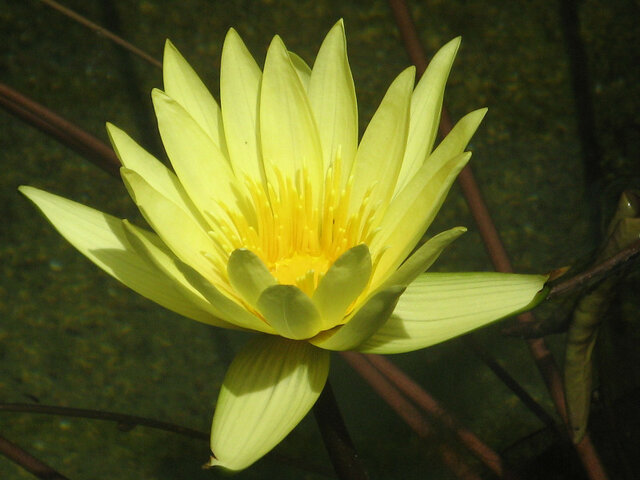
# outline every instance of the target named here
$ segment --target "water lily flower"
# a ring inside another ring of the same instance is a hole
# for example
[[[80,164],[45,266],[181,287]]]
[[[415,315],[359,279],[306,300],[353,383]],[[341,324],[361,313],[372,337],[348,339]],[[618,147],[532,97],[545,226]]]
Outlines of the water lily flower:
[[[121,130],[108,123],[110,139],[122,163],[121,174],[127,188],[153,232],[75,202],[28,186],[20,187],[67,240],[103,270],[142,295],[183,316],[218,327],[252,331],[259,333],[235,356],[222,385],[213,419],[210,464],[233,470],[246,468],[273,448],[301,421],[317,399],[328,376],[330,352],[348,350],[382,354],[413,351],[441,342],[533,305],[539,298],[546,276],[490,273],[424,273],[448,245],[466,230],[461,227],[450,229],[419,245],[455,178],[472,154],[463,151],[485,114],[485,108],[468,113],[434,149],[445,84],[461,39],[450,40],[436,55],[416,86],[414,66],[406,69],[392,82],[359,142],[356,94],[348,61],[342,20],[329,31],[311,69],[300,57],[288,51],[279,35],[272,39],[262,71],[234,29],[228,31],[222,52],[219,105],[177,49],[167,40],[164,56],[164,91],[154,90],[152,96],[162,140],[174,171],[167,168]]]

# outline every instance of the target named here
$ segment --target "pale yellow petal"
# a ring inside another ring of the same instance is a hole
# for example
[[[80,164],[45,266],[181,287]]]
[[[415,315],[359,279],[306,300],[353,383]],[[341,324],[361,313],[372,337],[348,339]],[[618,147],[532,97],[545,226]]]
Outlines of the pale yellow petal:
[[[305,91],[308,91],[311,75],[311,69],[307,63],[298,55],[292,51],[288,51],[289,56],[291,60],[292,64]]]
[[[221,313],[209,302],[191,285],[177,265],[179,261],[175,256],[164,244],[157,235],[135,226],[124,220],[124,232],[129,243],[135,252],[155,266],[164,275],[173,280],[175,288],[186,298],[200,309],[209,313],[211,318],[207,317],[205,322],[218,327],[235,329],[239,328],[232,323],[226,322],[220,319]]]
[[[285,47],[280,38],[276,36],[271,43],[266,58],[262,83],[260,105],[260,135],[264,162],[267,179],[278,192],[279,185],[278,170],[286,178],[296,181],[297,177],[303,174],[312,187],[318,200],[321,198],[323,183],[322,156],[320,143],[316,127],[304,87],[300,81]]]
[[[118,157],[125,167],[137,173],[147,181],[149,185],[192,216],[204,227],[206,223],[189,197],[175,174],[133,140],[128,134],[112,124],[107,123],[107,129],[111,142]]]
[[[346,314],[348,308],[362,292],[369,282],[372,268],[371,259],[367,246],[362,244],[348,250],[337,259],[321,280],[313,295],[312,299],[318,310],[322,319],[323,329],[329,329],[341,323]]]
[[[399,286],[394,286],[379,291],[366,300],[363,304],[344,325],[335,328],[329,331],[322,332],[309,341],[322,349],[341,351],[355,349],[378,331],[383,324],[389,319],[404,288]]]
[[[257,302],[257,308],[269,324],[281,336],[292,339],[305,339],[315,336],[322,328],[322,322],[318,311],[309,297],[297,287],[292,285],[278,285],[267,287],[261,294]]]
[[[346,181],[356,154],[358,139],[358,117],[356,96],[354,84],[348,60],[346,46],[346,40],[343,21],[339,20],[327,35],[319,51],[314,64],[308,93],[311,106],[317,125],[323,153],[325,171],[336,159],[340,155],[342,172],[347,172],[342,181]]]
[[[22,186],[19,191],[33,201],[63,237],[96,265],[128,287],[145,297],[183,316],[206,323],[217,324],[216,318],[176,290],[175,281],[138,253],[129,243],[121,220],[112,216],[86,206],[32,187]]]
[[[461,41],[459,36],[446,44],[436,53],[419,81],[412,95],[410,123],[406,149],[395,192],[400,191],[420,168],[433,148],[439,125],[446,82]]]
[[[433,176],[423,175],[429,167],[425,164],[421,170],[414,177],[408,186],[395,198],[380,225],[380,232],[373,241],[371,247],[372,251],[385,249],[377,265],[372,284],[376,285],[383,280],[400,265],[413,249],[435,217],[457,175],[470,158],[472,152],[467,152],[451,159]],[[416,216],[418,210],[420,215]]]
[[[425,272],[438,258],[445,248],[460,236],[468,230],[464,227],[456,227],[436,235],[428,240],[422,245],[402,263],[398,269],[391,274],[388,278],[384,280],[384,285],[398,285],[407,286],[416,279],[418,275]]]
[[[262,72],[236,31],[232,28],[227,33],[222,52],[220,80],[222,115],[224,122],[224,127],[231,164],[237,177],[241,180],[245,175],[259,183],[264,177],[258,134],[258,107]]]
[[[193,69],[170,41],[168,39],[165,44],[163,63],[164,92],[182,106],[216,145],[220,151],[224,152],[226,148],[220,108],[210,92]]]
[[[192,217],[186,214],[176,205],[150,186],[146,181],[135,172],[122,168],[121,172],[123,180],[132,198],[149,224],[178,258],[195,269],[202,275],[212,281],[221,281],[221,272],[217,271],[204,254],[220,256],[215,243]]]
[[[240,304],[240,300],[230,298],[229,294],[226,294],[221,291],[224,285],[217,285],[221,288],[219,288],[201,275],[194,269],[182,262],[178,262],[177,266],[191,285],[211,303],[219,313],[220,318],[239,327],[260,332],[271,334],[276,334],[275,330],[270,326],[261,318],[251,312],[244,306]]]
[[[353,183],[350,201],[350,209],[353,213],[359,210],[367,194],[372,193],[370,202],[374,202],[374,208],[385,210],[393,192],[401,166],[406,144],[409,122],[409,112],[411,96],[415,77],[415,67],[410,67],[405,70],[394,80],[374,115],[365,132],[358,148],[352,170]]]
[[[213,454],[209,465],[222,467],[231,470],[240,470],[249,466],[276,446],[302,419],[312,407],[323,389],[329,370],[329,353],[307,343],[263,336],[252,341],[241,350],[232,363],[225,377],[216,406],[211,433],[211,447]]]
[[[368,353],[402,353],[427,347],[466,333],[500,319],[534,307],[547,295],[543,288],[548,276],[508,274],[491,272],[480,273],[429,273],[421,275],[409,286],[401,297],[391,317],[380,329],[356,350]]]
[[[235,206],[236,202],[237,182],[227,159],[215,144],[180,104],[159,90],[155,89],[152,94],[159,129],[165,149],[176,173],[187,193],[202,213],[209,211],[217,215],[219,202],[230,206]]]

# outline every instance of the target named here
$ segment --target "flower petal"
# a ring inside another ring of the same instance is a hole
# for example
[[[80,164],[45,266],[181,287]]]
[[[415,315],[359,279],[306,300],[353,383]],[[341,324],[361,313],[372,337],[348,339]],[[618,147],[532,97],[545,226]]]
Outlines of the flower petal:
[[[439,256],[446,247],[460,236],[468,230],[464,227],[455,227],[436,235],[428,240],[409,257],[401,265],[384,283],[386,285],[398,285],[407,286],[417,278],[419,274],[424,272],[437,260]]]
[[[209,302],[191,285],[177,265],[179,261],[175,256],[162,242],[157,235],[140,228],[124,220],[123,223],[125,235],[131,246],[140,257],[145,259],[152,264],[161,272],[174,281],[174,287],[186,298],[199,308],[209,313],[216,318],[208,319],[205,323],[224,328],[237,329],[236,325],[221,320],[221,312]]]
[[[227,270],[230,282],[233,287],[248,304],[255,307],[259,298],[261,293],[268,287],[277,284],[277,281],[259,257],[249,250],[244,248],[235,250],[230,256],[227,266]]]
[[[214,242],[194,219],[175,204],[151,187],[139,174],[122,167],[121,174],[124,182],[132,198],[148,223],[178,258],[192,267],[211,281],[221,281],[221,272],[217,271],[203,253],[219,256]]]
[[[262,81],[260,104],[260,134],[266,178],[278,192],[280,184],[277,171],[281,173],[283,178],[295,181],[299,175],[305,175],[311,185],[317,199],[322,198],[323,177],[321,148],[317,130],[304,88],[293,66],[289,55],[280,37],[275,36],[267,52]]]
[[[228,32],[225,39],[222,53],[221,66],[220,88],[222,112],[224,127],[231,163],[237,178],[242,179],[245,175],[259,183],[264,175],[257,132],[259,92],[262,73],[259,67],[236,31],[232,28]]]
[[[337,259],[321,280],[313,295],[312,299],[321,316],[324,330],[332,328],[341,322],[345,315],[348,308],[362,292],[369,282],[372,266],[369,251],[364,243],[348,250]]]
[[[243,328],[271,334],[276,334],[275,330],[262,319],[255,315],[242,305],[227,296],[213,284],[188,265],[178,261],[177,266],[191,285],[210,302],[219,313],[220,318],[239,327]]]
[[[129,243],[121,220],[112,216],[86,206],[32,187],[23,186],[18,189],[32,201],[33,201],[64,238],[100,268],[127,286],[143,296],[183,316],[206,323],[217,325],[217,319],[177,291],[174,281],[136,251]]]
[[[220,108],[210,92],[193,69],[170,41],[166,39],[163,62],[163,72],[164,88],[167,95],[179,103],[222,152],[226,150]]]
[[[388,320],[394,309],[397,302],[404,290],[402,286],[393,286],[379,291],[366,300],[363,304],[345,324],[329,331],[322,332],[309,341],[313,344],[323,349],[341,351],[355,349],[375,333]]]
[[[534,307],[545,298],[547,292],[544,285],[548,277],[541,275],[524,275],[489,272],[476,273],[429,273],[419,276],[405,291],[388,321],[372,336],[356,349],[361,352],[372,353],[402,353],[427,347],[465,333],[500,319]]]
[[[371,198],[380,203],[379,207],[373,207],[386,209],[389,200],[395,188],[405,150],[409,123],[409,114],[411,95],[413,89],[415,77],[415,67],[408,67],[393,82],[387,91],[381,103],[370,122],[364,134],[357,151],[351,174],[353,181],[350,202],[350,209],[353,213],[359,210],[367,193],[371,192]]]
[[[319,396],[326,381],[329,369],[329,353],[305,343],[264,336],[249,342],[236,356],[225,377],[217,403],[212,425],[211,440],[212,457],[209,466],[221,466],[230,470],[240,470],[249,466],[272,449],[298,424],[311,408]]]
[[[186,191],[202,213],[208,211],[218,214],[218,204],[223,203],[231,207],[236,205],[236,184],[235,177],[228,161],[216,145],[179,103],[159,90],[154,89],[152,93],[153,102],[163,143],[171,163]]]
[[[433,147],[438,130],[446,82],[462,38],[457,37],[446,44],[435,54],[417,85],[412,95],[410,123],[406,149],[395,192],[399,192],[410,180],[423,164]]]
[[[381,256],[376,268],[372,283],[376,285],[385,278],[390,272],[394,271],[413,249],[435,217],[457,175],[470,158],[472,152],[466,152],[452,159],[447,163],[434,175],[424,181],[423,170],[419,171],[414,177],[410,183],[393,201],[379,226],[380,232],[374,239],[371,246],[372,252],[388,247]],[[416,218],[415,211],[421,211],[420,217]],[[428,169],[426,164],[423,169]]]
[[[283,337],[297,340],[310,338],[317,334],[322,328],[322,321],[316,308],[307,295],[298,288],[292,285],[282,285],[278,284],[266,288],[259,297],[257,304],[257,309],[265,318],[268,323]]]
[[[292,64],[305,91],[309,90],[308,89],[311,76],[311,69],[307,63],[298,55],[292,51],[288,51],[289,56]]]
[[[321,141],[325,171],[336,159],[340,155],[342,172],[347,172],[343,179],[345,183],[356,155],[358,136],[358,115],[355,89],[347,55],[344,24],[341,19],[334,26],[327,35],[319,51],[314,64],[308,93]]]
[[[126,133],[112,124],[107,123],[107,129],[111,142],[118,157],[125,167],[136,172],[148,182],[150,186],[191,215],[204,226],[206,223],[187,194],[175,174],[139,145]]]

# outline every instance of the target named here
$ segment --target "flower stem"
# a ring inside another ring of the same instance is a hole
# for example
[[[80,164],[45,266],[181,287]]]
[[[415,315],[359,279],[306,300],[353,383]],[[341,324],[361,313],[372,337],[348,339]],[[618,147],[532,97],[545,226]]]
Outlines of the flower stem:
[[[338,478],[342,480],[367,480],[369,477],[352,442],[341,414],[330,384],[328,380],[314,407],[313,412],[319,427],[325,445]]]

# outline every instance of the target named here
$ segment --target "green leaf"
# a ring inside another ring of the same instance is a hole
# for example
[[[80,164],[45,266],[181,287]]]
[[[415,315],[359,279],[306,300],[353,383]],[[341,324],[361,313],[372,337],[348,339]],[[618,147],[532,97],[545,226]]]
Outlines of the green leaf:
[[[329,353],[304,342],[286,340],[278,337],[262,336],[248,343],[236,356],[225,377],[216,406],[211,433],[211,447],[213,454],[209,466],[221,466],[230,470],[240,470],[249,466],[276,446],[303,418],[315,403],[325,384],[329,369]]]

